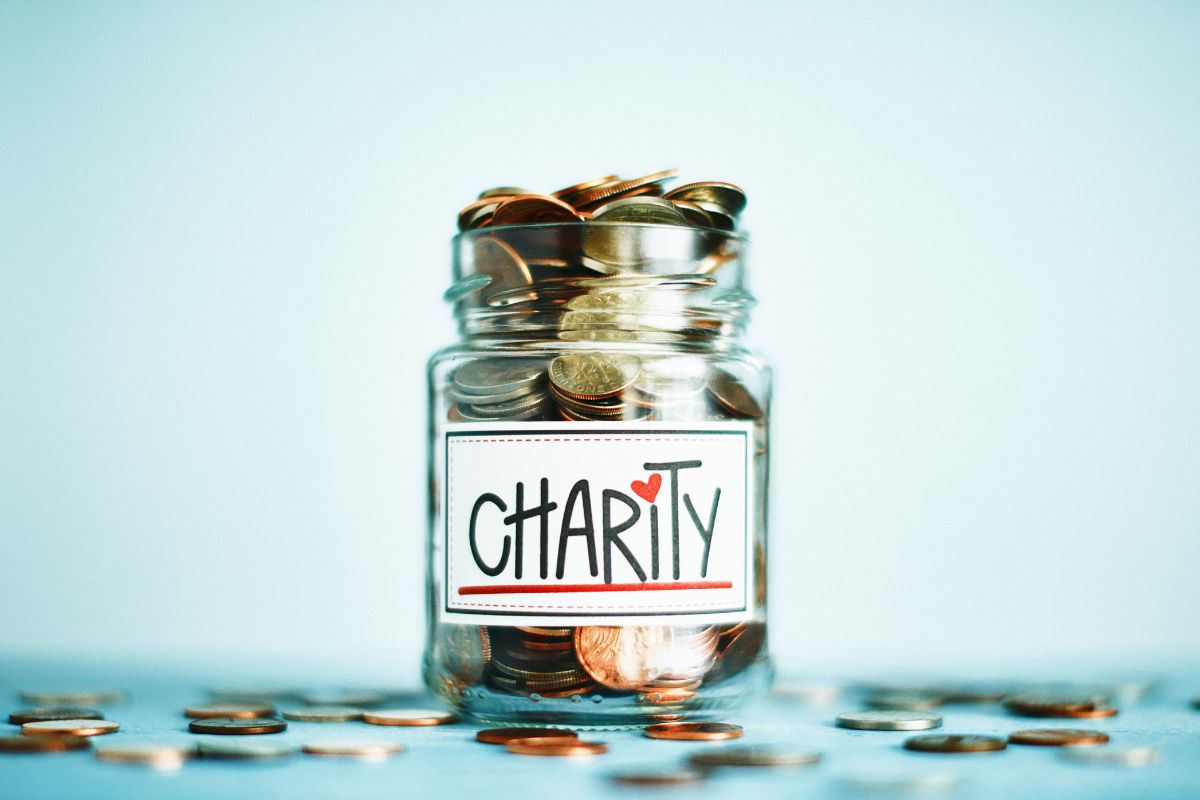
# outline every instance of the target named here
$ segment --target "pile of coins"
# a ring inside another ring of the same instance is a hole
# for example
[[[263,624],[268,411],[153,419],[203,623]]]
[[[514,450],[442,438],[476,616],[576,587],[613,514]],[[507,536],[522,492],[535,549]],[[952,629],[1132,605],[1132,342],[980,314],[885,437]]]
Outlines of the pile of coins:
[[[443,694],[452,699],[474,686],[525,697],[562,698],[577,696],[637,695],[640,702],[668,705],[693,698],[702,684],[714,684],[738,674],[762,654],[766,626],[755,621],[732,624],[701,626],[583,626],[572,628],[442,625],[436,629],[434,648]]]

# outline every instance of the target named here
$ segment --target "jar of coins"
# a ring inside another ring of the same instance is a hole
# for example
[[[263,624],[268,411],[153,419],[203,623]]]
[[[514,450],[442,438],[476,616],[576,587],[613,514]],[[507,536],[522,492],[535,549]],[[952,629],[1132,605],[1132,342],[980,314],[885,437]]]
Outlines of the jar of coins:
[[[487,190],[460,212],[447,300],[453,307],[462,341],[437,353],[430,362],[430,507],[428,558],[428,632],[424,666],[427,685],[462,713],[489,723],[611,727],[723,713],[764,688],[769,678],[766,618],[767,447],[771,377],[768,365],[742,342],[753,299],[746,286],[745,240],[736,227],[747,198],[735,185],[711,181],[670,188],[670,171],[629,180],[610,175],[546,195],[509,187]]]

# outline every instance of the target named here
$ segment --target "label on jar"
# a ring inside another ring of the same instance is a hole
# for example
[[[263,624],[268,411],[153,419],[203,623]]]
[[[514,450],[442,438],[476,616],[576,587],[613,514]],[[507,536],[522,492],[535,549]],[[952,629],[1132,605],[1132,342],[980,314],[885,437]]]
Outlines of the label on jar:
[[[446,622],[552,626],[721,622],[750,618],[754,594],[753,547],[755,524],[754,426],[750,423],[724,421],[693,424],[642,422],[626,427],[615,423],[548,423],[446,424],[442,444],[444,525],[434,567],[443,571],[442,612]]]

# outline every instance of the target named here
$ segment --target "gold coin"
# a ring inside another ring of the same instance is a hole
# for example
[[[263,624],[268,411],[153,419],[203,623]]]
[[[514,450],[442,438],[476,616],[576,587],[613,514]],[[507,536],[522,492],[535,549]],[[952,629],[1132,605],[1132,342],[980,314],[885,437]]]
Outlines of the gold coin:
[[[84,737],[114,733],[119,729],[118,723],[103,720],[87,719],[68,719],[66,720],[51,720],[25,723],[21,727],[22,733],[29,735],[63,735]]]
[[[744,211],[747,201],[745,192],[735,185],[721,182],[701,182],[683,185],[672,190],[664,195],[665,200],[680,200],[700,204],[700,203],[718,206],[731,216],[736,217]]]
[[[579,222],[580,218],[572,206],[558,199],[542,195],[524,195],[506,198],[492,213],[491,223],[492,227],[515,225]]]
[[[730,767],[805,767],[819,764],[822,755],[815,752],[766,746],[740,746],[738,747],[726,747],[694,753],[689,759],[690,765],[701,768]]]
[[[552,193],[554,197],[570,202],[572,197],[586,191],[595,189],[599,187],[620,182],[619,176],[614,175],[610,175],[599,178],[596,178],[581,182],[556,191]]]
[[[194,733],[226,735],[256,735],[281,733],[287,729],[287,723],[281,720],[266,718],[227,718],[196,719],[189,723],[189,730]]]
[[[242,702],[220,702],[191,706],[185,709],[184,713],[186,717],[196,719],[227,718],[254,718],[269,717],[275,715],[275,709],[272,705],[264,703]]]
[[[723,740],[741,738],[743,734],[743,728],[739,725],[729,723],[711,722],[683,722],[665,722],[649,725],[644,728],[645,736],[656,739],[677,740]]]
[[[374,760],[380,760],[392,755],[404,752],[405,746],[399,743],[374,740],[331,739],[306,742],[301,748],[304,753],[312,755],[346,757]]]
[[[387,709],[389,710],[367,711],[363,713],[363,721],[374,725],[397,726],[430,726],[457,722],[458,718],[450,712],[438,710],[418,709]]]
[[[340,722],[360,720],[363,714],[362,709],[349,706],[333,705],[323,705],[304,708],[285,710],[282,715],[284,719],[297,721],[312,722]]]
[[[1029,729],[1012,732],[1008,737],[1009,743],[1015,744],[1049,746],[1067,746],[1096,745],[1108,743],[1111,738],[1103,732],[1087,729]]]
[[[922,752],[961,753],[975,753],[1000,751],[1006,749],[1006,741],[1000,737],[981,735],[940,734],[928,734],[908,738],[904,743],[905,749]]]
[[[605,743],[580,740],[575,736],[554,735],[550,736],[513,739],[505,742],[505,749],[512,753],[522,755],[547,756],[591,756],[605,753],[609,750]]]
[[[629,180],[603,184],[593,189],[582,191],[572,197],[572,204],[578,210],[590,210],[606,201],[620,197],[661,191],[661,185],[673,178],[678,170],[670,169]]]
[[[22,691],[20,694],[22,701],[31,705],[42,706],[97,706],[117,704],[124,701],[124,694],[116,690],[61,692],[49,691]]]
[[[164,770],[178,769],[189,758],[196,754],[196,749],[170,745],[147,743],[126,743],[115,745],[100,745],[95,750],[96,757],[100,760],[121,763],[145,765]]]
[[[482,729],[476,733],[476,740],[481,743],[492,744],[502,744],[515,739],[540,738],[549,737],[561,739],[578,739],[578,735],[571,731],[548,728],[514,727],[510,728],[500,728]]]
[[[687,225],[688,221],[682,210],[669,201],[654,197],[634,197],[615,200],[595,209],[592,222],[608,222],[673,225]],[[597,258],[601,256],[587,253]]]
[[[551,363],[549,370],[550,379],[554,386],[571,397],[582,400],[594,400],[612,397],[633,384],[640,371],[640,361],[634,356],[619,354],[581,353],[570,353],[556,357]]]
[[[99,720],[104,718],[104,714],[96,710],[81,708],[40,708],[26,709],[12,712],[9,716],[9,722],[18,725],[22,725],[29,722],[83,719],[95,719]]]
[[[0,753],[36,753],[59,752],[86,749],[92,745],[88,738],[75,736],[54,736],[50,735],[34,736],[0,736]]]

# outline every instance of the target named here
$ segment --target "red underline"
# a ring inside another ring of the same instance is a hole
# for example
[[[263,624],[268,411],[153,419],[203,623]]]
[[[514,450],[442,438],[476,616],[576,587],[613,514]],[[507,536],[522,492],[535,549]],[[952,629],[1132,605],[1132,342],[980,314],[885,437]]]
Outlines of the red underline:
[[[696,581],[694,582],[679,582],[600,584],[522,585],[467,586],[458,588],[458,595],[521,594],[600,592],[658,591],[705,589],[732,589],[732,583],[723,581]]]

